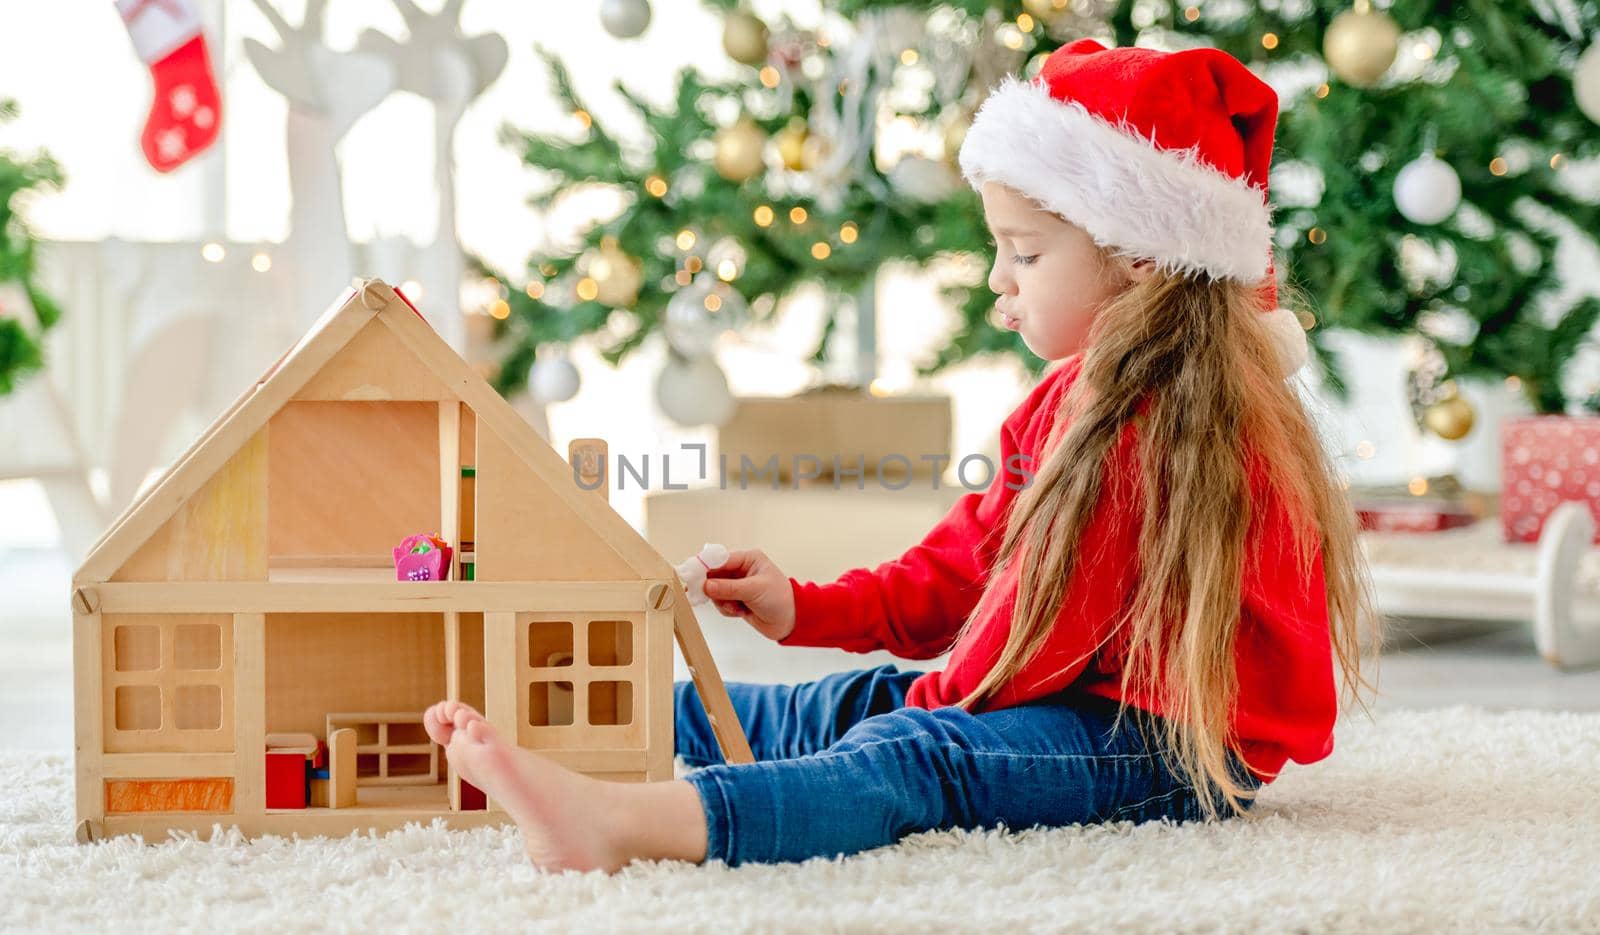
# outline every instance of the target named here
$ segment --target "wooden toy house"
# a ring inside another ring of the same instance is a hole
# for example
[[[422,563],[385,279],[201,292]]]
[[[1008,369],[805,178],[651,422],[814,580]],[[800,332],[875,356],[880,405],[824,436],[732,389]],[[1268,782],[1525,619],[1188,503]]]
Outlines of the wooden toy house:
[[[440,698],[460,699],[480,708],[502,734],[590,775],[621,780],[671,779],[673,755],[672,641],[675,633],[730,762],[749,762],[750,752],[675,571],[608,505],[603,488],[576,482],[604,468],[603,441],[579,440],[570,466],[388,285],[372,279],[345,293],[305,336],[260,378],[112,524],[73,577],[77,819],[79,840],[136,832],[150,837],[235,823],[244,833],[341,834],[442,817],[456,827],[501,822],[506,815],[454,776],[419,724],[422,711]],[[396,581],[394,546],[416,533],[436,533],[453,547],[447,580]]]

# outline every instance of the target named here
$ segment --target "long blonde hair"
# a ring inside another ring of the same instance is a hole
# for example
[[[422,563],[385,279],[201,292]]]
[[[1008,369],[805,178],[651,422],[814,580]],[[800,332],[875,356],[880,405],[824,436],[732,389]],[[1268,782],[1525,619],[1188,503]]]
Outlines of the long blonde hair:
[[[996,584],[1015,551],[1022,549],[1011,628],[998,660],[960,705],[970,710],[1002,688],[1038,652],[1059,615],[1082,533],[1103,490],[1106,461],[1129,419],[1136,419],[1143,504],[1138,583],[1121,617],[1086,657],[1113,640],[1126,640],[1117,726],[1133,697],[1160,699],[1163,718],[1135,709],[1145,724],[1155,721],[1168,766],[1193,785],[1208,820],[1218,815],[1217,792],[1236,813],[1256,792],[1237,781],[1227,762],[1238,685],[1235,652],[1251,513],[1252,451],[1290,519],[1296,569],[1307,574],[1320,546],[1331,643],[1344,687],[1359,701],[1361,687],[1376,688],[1361,675],[1361,627],[1370,625],[1374,660],[1384,638],[1358,542],[1359,524],[1340,476],[1300,396],[1281,373],[1254,288],[1228,280],[1158,272],[1127,286],[1101,306],[1089,332],[1081,371],[1060,404],[1043,464],[1012,506],[983,596],[961,630],[964,635],[1004,595]],[[1102,262],[1127,262],[1102,250]],[[1150,409],[1140,415],[1140,401],[1149,397]]]

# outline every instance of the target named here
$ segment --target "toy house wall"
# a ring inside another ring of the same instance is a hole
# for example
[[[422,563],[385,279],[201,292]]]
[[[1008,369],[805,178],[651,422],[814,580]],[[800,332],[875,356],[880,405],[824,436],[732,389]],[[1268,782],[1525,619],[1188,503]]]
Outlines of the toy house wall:
[[[445,696],[443,614],[268,614],[266,621],[266,728],[268,732],[304,731],[323,736],[326,716],[329,712],[419,712]]]
[[[270,567],[393,567],[392,548],[410,534],[441,531],[440,409],[436,403],[395,401],[293,401],[272,417],[268,430],[268,559]]]

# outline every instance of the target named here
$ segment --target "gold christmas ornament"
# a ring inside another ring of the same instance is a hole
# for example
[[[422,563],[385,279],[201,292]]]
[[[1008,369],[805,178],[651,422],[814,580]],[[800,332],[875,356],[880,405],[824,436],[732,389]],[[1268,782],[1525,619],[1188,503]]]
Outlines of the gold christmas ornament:
[[[1457,394],[1431,404],[1424,412],[1424,421],[1428,429],[1444,439],[1453,441],[1462,439],[1471,431],[1475,420],[1474,408],[1464,399]]]
[[[733,60],[755,67],[765,64],[768,58],[769,31],[767,25],[753,14],[745,11],[737,11],[728,15],[725,20],[723,46],[726,52]]]
[[[745,119],[721,130],[714,136],[715,148],[713,167],[724,179],[736,183],[744,182],[761,172],[764,167],[763,152],[767,139],[765,133],[752,121]]]
[[[642,264],[620,247],[614,238],[606,237],[588,264],[587,273],[597,284],[596,299],[602,304],[617,308],[627,308],[633,305],[642,286],[643,274]]]
[[[1394,62],[1401,33],[1400,28],[1386,12],[1372,10],[1367,2],[1358,2],[1356,6],[1337,15],[1330,24],[1324,36],[1323,49],[1325,58],[1334,74],[1350,85],[1366,88],[1374,86]]]
[[[774,141],[784,166],[791,171],[805,171],[814,167],[815,147],[807,145],[810,134],[808,124],[804,118],[796,117],[791,119],[787,126],[774,135]]]
[[[1047,25],[1068,9],[1071,4],[1068,0],[1023,0],[1022,6],[1027,13]]]

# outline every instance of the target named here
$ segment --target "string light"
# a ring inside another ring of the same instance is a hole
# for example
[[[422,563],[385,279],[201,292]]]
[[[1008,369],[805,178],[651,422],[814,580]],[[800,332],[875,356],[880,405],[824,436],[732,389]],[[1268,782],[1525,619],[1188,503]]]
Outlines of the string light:
[[[543,297],[545,289],[544,284],[540,282],[530,282],[527,286],[525,291],[530,299],[538,300]]]
[[[828,258],[831,253],[831,248],[828,243],[819,241],[813,244],[811,248],[811,253],[814,258],[818,260],[824,260]]]
[[[703,267],[701,259],[697,256],[689,256],[685,261],[685,268],[691,273],[699,273]]]
[[[252,257],[251,264],[252,268],[258,272],[264,273],[270,270],[272,265],[271,257],[266,252],[258,252]],[[405,290],[409,293],[410,290]]]
[[[1375,456],[1375,447],[1371,441],[1365,440],[1361,440],[1357,445],[1355,450],[1358,457],[1362,459],[1369,459]]]
[[[1327,236],[1325,231],[1319,227],[1312,227],[1308,233],[1308,240],[1313,244],[1319,245],[1325,242]]]
[[[1558,170],[1564,165],[1565,161],[1564,155],[1560,153],[1553,154],[1549,160],[1549,164],[1552,169]]]
[[[496,319],[503,320],[509,317],[510,311],[509,303],[503,299],[497,299],[490,305],[490,315]]]
[[[1496,176],[1504,176],[1508,170],[1508,162],[1502,157],[1496,157],[1489,163],[1489,171]]]
[[[214,242],[210,242],[203,246],[201,252],[203,258],[208,262],[217,263],[221,262],[226,256],[226,251],[222,244]]]
[[[1408,484],[1408,489],[1410,493],[1416,496],[1422,496],[1427,493],[1429,486],[1427,479],[1419,476],[1411,479]]]
[[[652,175],[646,178],[645,186],[648,193],[655,197],[660,198],[664,196],[668,190],[668,184],[664,179],[657,175]]]
[[[1504,384],[1507,389],[1514,392],[1521,390],[1521,381],[1519,377],[1514,374],[1505,378]]]
[[[401,284],[400,289],[407,297],[415,301],[421,301],[424,291],[421,283],[415,280],[407,280]]]
[[[704,307],[709,311],[714,312],[720,310],[722,303],[721,297],[715,293],[708,293],[703,300]]]
[[[1191,23],[1195,22],[1200,18],[1201,12],[1198,7],[1191,5],[1184,10],[1184,18]]]
[[[1016,21],[1019,28],[1026,32],[1032,32],[1035,26],[1035,22],[1032,16],[1025,12],[1018,16]]]
[[[839,236],[840,240],[844,243],[848,244],[853,243],[857,240],[858,234],[858,229],[854,222],[847,221],[841,226]]]
[[[676,245],[680,250],[685,251],[692,249],[696,241],[695,233],[687,229],[680,231],[676,238]]]
[[[804,223],[809,215],[803,207],[797,205],[791,209],[789,215],[791,222],[798,225]]]
[[[780,82],[780,75],[777,69],[770,65],[761,68],[759,74],[759,78],[762,84],[769,89],[776,88]]]
[[[1314,92],[1315,96],[1319,99],[1323,99],[1327,97],[1330,91],[1330,85],[1326,82],[1319,85]]]
[[[1268,50],[1273,50],[1279,45],[1279,38],[1274,32],[1266,32],[1261,38],[1261,43],[1264,48]]]
[[[719,277],[723,280],[729,282],[733,281],[738,275],[738,264],[730,258],[725,258],[719,263],[717,272]]]
[[[681,286],[688,286],[692,280],[692,275],[685,270],[681,269],[675,272],[674,278],[677,284]]]
[[[760,205],[753,211],[753,219],[757,225],[764,228],[770,226],[774,218],[774,213],[772,208],[767,205]]]
[[[900,59],[901,63],[908,66],[916,64],[919,58],[918,52],[912,48],[907,48],[901,52]]]
[[[591,116],[586,110],[580,109],[574,112],[574,116],[582,125],[585,130],[592,128],[593,121]]]
[[[592,301],[598,296],[598,284],[596,280],[587,276],[580,279],[576,286],[576,293],[579,299],[586,301]]]

